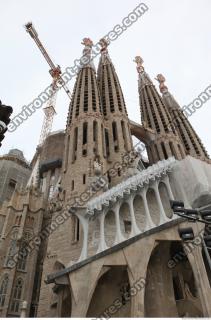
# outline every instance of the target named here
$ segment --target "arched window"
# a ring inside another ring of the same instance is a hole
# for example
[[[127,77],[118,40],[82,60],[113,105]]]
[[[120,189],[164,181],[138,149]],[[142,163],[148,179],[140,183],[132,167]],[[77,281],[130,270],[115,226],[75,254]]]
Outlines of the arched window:
[[[30,222],[30,226],[33,226],[34,224],[34,217],[31,217]]]
[[[34,222],[34,218],[29,216],[27,216],[25,226],[29,227],[33,227]]]
[[[0,307],[3,307],[5,302],[5,299],[7,291],[8,285],[9,277],[6,273],[3,277],[2,282],[1,280],[0,291]]]
[[[10,309],[13,312],[18,313],[19,311],[21,300],[22,291],[23,287],[23,280],[20,278],[18,278],[15,283],[14,288],[13,286],[12,297]]]
[[[119,149],[118,140],[117,125],[115,121],[113,121],[112,124],[112,128],[113,138],[114,148],[115,152],[118,152]]]
[[[23,215],[17,215],[15,221],[15,225],[18,225],[19,226],[21,222],[22,216]]]
[[[8,253],[6,260],[6,267],[10,267],[8,268],[14,267],[15,263],[15,259],[14,259],[17,253],[18,248],[17,245],[17,241],[16,239],[12,239],[10,243],[10,245]]]

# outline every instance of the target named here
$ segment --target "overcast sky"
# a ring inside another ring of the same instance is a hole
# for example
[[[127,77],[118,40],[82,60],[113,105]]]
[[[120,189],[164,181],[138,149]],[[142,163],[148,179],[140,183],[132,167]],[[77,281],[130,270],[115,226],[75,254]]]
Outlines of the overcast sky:
[[[135,1],[109,0],[105,1],[93,0],[88,1],[56,0],[32,0],[0,0],[0,42],[1,46],[0,57],[0,98],[3,103],[13,106],[14,115],[20,111],[22,107],[33,101],[51,82],[48,65],[30,37],[24,30],[24,24],[29,21],[33,22],[43,43],[55,63],[60,65],[63,71],[67,66],[72,66],[74,59],[80,58],[82,50],[81,40],[85,37],[89,37],[95,42],[105,35],[137,6],[141,2]],[[145,14],[109,46],[109,52],[118,74],[125,98],[130,119],[140,122],[140,115],[138,99],[136,67],[133,61],[135,55],[141,55],[144,60],[145,69],[153,80],[158,73],[163,73],[167,79],[166,84],[181,106],[191,103],[205,88],[211,84],[211,40],[210,35],[211,25],[211,0],[198,1],[194,0],[150,0],[144,1],[150,9]],[[40,109],[34,114],[13,133],[7,133],[0,150],[0,154],[6,153],[12,148],[18,148],[22,150],[29,161],[32,157],[38,143],[44,112]],[[202,140],[207,150],[211,154],[210,128],[211,124],[211,99],[189,119]],[[63,129],[65,125],[69,102],[65,92],[59,91],[56,108],[57,114],[54,120],[53,130]],[[74,79],[69,84],[70,89],[73,89]],[[98,65],[98,57],[94,63]]]

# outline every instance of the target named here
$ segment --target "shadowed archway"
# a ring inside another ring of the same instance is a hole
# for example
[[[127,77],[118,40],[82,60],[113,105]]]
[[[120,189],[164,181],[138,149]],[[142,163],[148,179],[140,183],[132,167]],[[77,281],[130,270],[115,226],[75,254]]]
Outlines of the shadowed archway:
[[[126,300],[124,294],[128,292],[130,288],[128,275],[127,268],[123,266],[112,266],[109,271],[102,275],[98,281],[90,303],[86,317],[130,317],[131,313],[131,306],[130,299]]]

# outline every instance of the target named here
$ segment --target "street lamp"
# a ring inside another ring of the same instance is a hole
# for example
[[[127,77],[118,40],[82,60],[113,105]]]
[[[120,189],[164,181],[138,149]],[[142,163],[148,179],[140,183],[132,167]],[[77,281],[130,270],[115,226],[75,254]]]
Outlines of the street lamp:
[[[189,219],[187,220],[193,222],[199,221],[197,222],[201,222],[207,225],[211,225],[211,210],[206,210],[188,209],[184,208],[184,202],[180,201],[170,200],[170,205],[175,214],[181,217]]]
[[[205,210],[189,209],[185,209],[184,204],[184,202],[180,201],[170,200],[170,205],[174,213],[179,216],[185,218],[190,222],[196,222],[196,221],[204,223],[206,225],[211,225],[211,210]],[[204,238],[202,238],[202,245],[211,271],[211,259],[209,254],[208,249],[211,250],[211,235],[204,235]],[[194,238],[194,233],[192,228],[188,227],[189,228],[185,228],[179,229],[179,233],[180,237],[184,242],[187,241],[192,241]]]
[[[194,238],[194,233],[192,228],[188,227],[189,228],[185,228],[179,229],[179,233],[180,237],[183,241],[192,241]]]

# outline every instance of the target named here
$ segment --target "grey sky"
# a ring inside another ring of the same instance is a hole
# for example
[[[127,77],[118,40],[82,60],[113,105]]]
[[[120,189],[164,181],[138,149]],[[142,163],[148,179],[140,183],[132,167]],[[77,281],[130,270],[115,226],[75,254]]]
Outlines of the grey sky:
[[[23,25],[29,21],[33,22],[40,37],[55,63],[60,65],[63,71],[67,66],[72,66],[74,59],[80,58],[82,50],[81,39],[88,36],[95,42],[105,35],[137,6],[140,2],[134,0],[128,1],[117,0],[97,1],[48,0],[42,1],[23,0],[19,1],[11,0],[0,0],[0,30],[1,55],[0,64],[1,75],[0,80],[0,98],[3,103],[13,106],[15,114],[21,110],[22,106],[30,103],[44,89],[50,84],[51,78],[48,72],[49,68],[46,62],[28,34],[24,30]],[[110,55],[117,71],[124,94],[130,119],[140,122],[140,115],[138,99],[136,66],[133,60],[135,55],[141,55],[144,60],[145,69],[153,80],[158,73],[163,73],[167,79],[166,84],[181,106],[189,104],[194,99],[211,83],[210,70],[211,45],[210,36],[211,10],[211,0],[198,1],[194,0],[149,0],[143,1],[150,9],[123,34],[109,46]],[[0,154],[5,154],[10,148],[18,148],[22,150],[29,161],[32,157],[39,139],[43,116],[41,108],[13,133],[7,133],[0,150]],[[211,99],[189,119],[202,140],[207,150],[211,155],[211,140],[208,134],[211,116]],[[60,90],[57,101],[57,114],[54,121],[53,130],[61,129],[65,127],[67,113],[69,102],[65,93]],[[72,89],[74,80],[68,85]],[[98,58],[94,62],[97,67]]]

